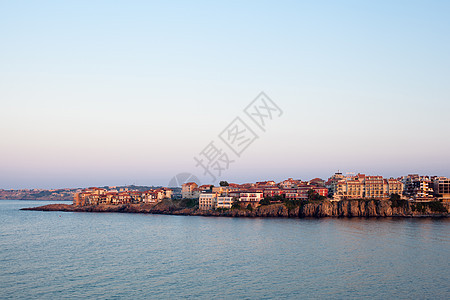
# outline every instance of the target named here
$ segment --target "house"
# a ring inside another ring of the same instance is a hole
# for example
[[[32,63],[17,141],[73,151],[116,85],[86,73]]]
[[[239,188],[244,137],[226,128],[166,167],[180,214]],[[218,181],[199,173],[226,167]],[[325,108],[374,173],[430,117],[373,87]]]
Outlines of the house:
[[[109,192],[107,193],[106,194],[106,204],[117,204],[117,201],[118,197],[117,199],[118,193],[116,192]]]
[[[325,181],[323,179],[319,178],[315,178],[309,181],[310,186],[311,185],[321,187],[325,186]]]
[[[164,194],[163,197],[163,198],[168,199],[172,199],[173,195],[173,190],[169,188],[164,187],[159,190],[162,190]]]
[[[288,178],[288,179],[283,181],[279,183],[278,184],[279,187],[283,189],[287,189],[296,188],[302,182],[299,180],[295,180],[292,178]]]
[[[188,198],[193,199],[198,198],[199,194],[199,192],[198,185],[194,182],[190,182],[182,184],[182,197],[183,199]]]

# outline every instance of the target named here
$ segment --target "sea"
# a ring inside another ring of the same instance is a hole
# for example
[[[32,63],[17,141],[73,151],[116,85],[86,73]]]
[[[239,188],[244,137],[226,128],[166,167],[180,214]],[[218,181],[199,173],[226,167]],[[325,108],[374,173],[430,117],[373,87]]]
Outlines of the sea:
[[[450,220],[426,218],[334,218],[312,219],[255,218],[236,218],[139,214],[21,211],[20,208],[38,206],[56,202],[34,201],[0,200],[0,299],[253,299],[450,299]]]

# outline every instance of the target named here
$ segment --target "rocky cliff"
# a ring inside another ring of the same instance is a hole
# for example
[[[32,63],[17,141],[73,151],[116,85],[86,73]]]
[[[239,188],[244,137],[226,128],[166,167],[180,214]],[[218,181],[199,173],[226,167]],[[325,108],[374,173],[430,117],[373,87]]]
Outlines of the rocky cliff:
[[[449,217],[450,204],[437,202],[425,203],[411,203],[407,201],[400,201],[396,202],[373,200],[346,200],[338,202],[331,202],[326,200],[318,202],[307,202],[296,206],[288,207],[283,204],[276,204],[259,207],[253,210],[243,209],[237,209],[218,211],[201,211],[195,208],[188,208],[178,205],[171,201],[164,201],[155,205],[149,204],[106,205],[90,206],[83,207],[61,204],[55,204],[32,208],[27,208],[23,210],[55,211],[90,212],[111,212],[134,213],[143,213],[185,215],[210,216],[243,217],[288,217],[292,218],[315,217],[428,217]]]

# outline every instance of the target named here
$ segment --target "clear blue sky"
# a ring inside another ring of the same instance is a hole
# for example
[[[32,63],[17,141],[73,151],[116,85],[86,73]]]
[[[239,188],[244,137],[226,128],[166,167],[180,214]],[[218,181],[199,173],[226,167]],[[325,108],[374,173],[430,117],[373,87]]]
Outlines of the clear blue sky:
[[[259,137],[230,167],[220,179],[236,182],[270,179],[327,177],[337,170],[395,177],[413,172],[423,174],[450,176],[450,38],[450,1],[222,1],[50,1],[0,1],[0,142],[0,188],[68,187],[130,184],[166,185],[170,178],[180,172],[191,172],[201,177],[201,170],[195,167],[194,157],[237,116],[243,116],[243,109],[261,91],[265,91],[284,111],[283,115],[269,124],[266,133],[258,132]]]

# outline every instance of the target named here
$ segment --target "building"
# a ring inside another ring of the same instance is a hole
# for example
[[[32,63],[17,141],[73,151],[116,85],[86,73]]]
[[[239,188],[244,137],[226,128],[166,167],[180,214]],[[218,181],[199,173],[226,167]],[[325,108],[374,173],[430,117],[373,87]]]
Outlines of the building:
[[[268,188],[265,188],[263,191],[263,197],[270,197],[272,198],[276,196],[282,196],[283,194],[283,190],[281,188],[277,187],[272,187]]]
[[[306,185],[302,185],[295,189],[285,189],[284,192],[285,198],[291,200],[308,200],[310,191],[312,190],[316,193],[321,196],[326,197],[328,196],[328,190],[326,187],[322,187]]]
[[[183,199],[187,198],[191,199],[195,199],[199,197],[199,193],[198,186],[195,182],[190,182],[182,184],[182,197]]]
[[[323,179],[319,178],[314,178],[309,181],[309,185],[315,185],[313,186],[324,187],[325,185],[325,181]]]
[[[361,199],[365,198],[382,199],[388,199],[393,194],[397,194],[401,196],[403,193],[403,183],[396,179],[391,178],[389,179],[385,179],[381,176],[367,176],[363,174],[358,174],[354,176],[348,176],[334,183],[333,200],[352,199]]]
[[[94,187],[83,190],[80,192],[75,194],[73,202],[75,206],[102,205],[110,205],[129,204],[152,203],[160,202],[161,200],[172,197],[172,190],[167,188],[153,189],[143,192],[134,190],[122,189],[119,193],[115,190],[108,190]]]
[[[384,181],[382,176],[366,176],[362,182],[363,183],[363,187],[362,191],[364,199],[365,198],[383,198],[385,194],[385,181]]]
[[[437,198],[440,199],[445,202],[450,202],[450,179],[445,177],[437,177],[433,179],[434,193]]]
[[[226,196],[218,196],[217,198],[217,202],[216,206],[217,208],[221,208],[230,209],[232,206],[235,198],[234,197]]]
[[[404,185],[400,180],[391,178],[389,179],[384,179],[384,195],[385,197],[389,197],[394,194],[395,195],[403,196]]]
[[[118,194],[117,192],[110,192],[106,193],[106,204],[113,204],[111,205],[117,204]]]
[[[240,189],[239,187],[229,186],[219,186],[217,187],[212,187],[212,192],[221,195],[228,195],[229,193],[238,192],[240,191]]]
[[[81,196],[81,192],[78,192],[74,194],[74,196],[73,205],[77,206],[81,206],[82,204]]]
[[[202,210],[211,210],[216,208],[217,202],[217,194],[215,193],[210,193],[204,192],[206,193],[201,193],[199,196],[199,209]]]
[[[415,182],[419,181],[420,177],[418,174],[410,174],[408,175],[403,177],[402,182],[403,180],[404,188],[404,194],[409,197],[413,197],[415,194],[415,186],[416,188]]]
[[[165,199],[172,199],[173,195],[173,190],[169,188],[164,187],[160,189],[163,193],[164,200]]]
[[[263,181],[259,182],[256,182],[254,186],[260,187],[263,186],[274,186],[276,185],[275,181]]]
[[[408,197],[413,200],[420,201],[430,201],[434,199],[434,184],[432,180],[429,176],[420,176],[417,174],[411,174],[403,178],[404,188],[404,194]]]
[[[290,189],[295,188],[302,183],[301,182],[300,180],[295,180],[292,178],[288,178],[288,179],[283,181],[279,183],[278,184],[279,187],[283,189]]]
[[[356,199],[363,198],[364,196],[364,186],[363,182],[362,182],[356,178],[347,178],[343,180],[336,183],[336,188],[335,192],[333,196],[333,199],[337,200],[348,199]]]
[[[327,182],[325,182],[325,186],[328,188],[329,192],[329,193],[332,197],[336,192],[337,188],[337,183],[345,179],[345,177],[342,173],[338,171],[327,180]]]
[[[263,192],[241,192],[239,197],[239,201],[242,202],[246,202],[259,203],[263,198]]]
[[[97,205],[101,204],[106,203],[106,195],[107,191],[108,190],[100,188],[92,187],[75,194],[73,204],[78,206]]]

